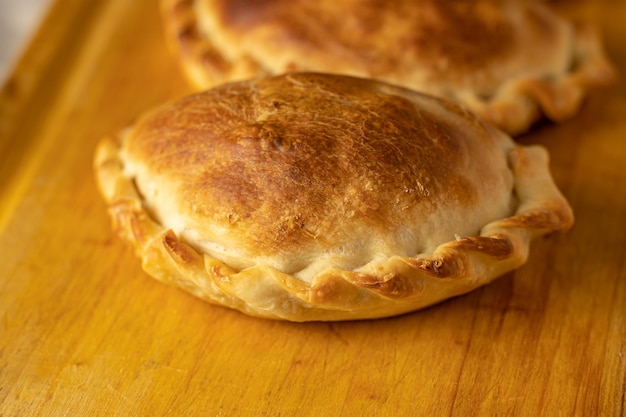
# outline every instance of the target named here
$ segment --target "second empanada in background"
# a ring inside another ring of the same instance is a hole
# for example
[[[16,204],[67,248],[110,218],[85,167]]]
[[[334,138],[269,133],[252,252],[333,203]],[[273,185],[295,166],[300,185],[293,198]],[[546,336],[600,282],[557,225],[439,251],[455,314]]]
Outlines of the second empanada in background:
[[[558,122],[575,114],[589,88],[609,82],[614,76],[613,67],[606,58],[597,35],[588,27],[578,27],[556,15],[544,4],[538,1],[502,0],[443,1],[437,0],[353,0],[349,1],[317,0],[161,0],[167,36],[194,88],[203,89],[225,82],[295,71],[338,73],[381,80],[462,103],[475,113],[511,134],[521,134],[542,116]]]

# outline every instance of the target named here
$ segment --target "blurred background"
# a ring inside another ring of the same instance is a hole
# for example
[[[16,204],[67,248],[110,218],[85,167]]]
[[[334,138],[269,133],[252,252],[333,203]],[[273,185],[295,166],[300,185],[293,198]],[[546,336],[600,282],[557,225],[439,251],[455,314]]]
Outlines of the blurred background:
[[[45,14],[53,0],[0,0],[0,80],[4,80],[8,72],[19,55],[28,42],[32,34]]]

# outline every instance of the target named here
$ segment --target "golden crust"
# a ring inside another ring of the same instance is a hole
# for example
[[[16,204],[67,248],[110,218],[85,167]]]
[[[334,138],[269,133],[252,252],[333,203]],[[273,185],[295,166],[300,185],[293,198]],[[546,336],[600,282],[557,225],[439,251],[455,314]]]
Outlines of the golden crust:
[[[241,310],[252,315],[297,321],[362,319],[390,316],[415,310],[471,290],[525,263],[532,237],[572,226],[572,212],[549,175],[547,152],[541,147],[518,147],[505,135],[451,103],[378,82],[340,76],[296,73],[262,80],[228,84],[183,99],[154,110],[114,138],[103,139],[96,152],[95,167],[101,192],[107,201],[115,231],[134,245],[146,271],[157,279],[177,285],[206,300]]]
[[[295,71],[310,71],[345,74],[378,79],[463,103],[472,111],[511,134],[522,133],[544,114],[554,121],[561,121],[576,113],[587,90],[592,87],[609,83],[615,78],[615,70],[606,58],[597,35],[589,27],[577,27],[558,17],[540,2],[512,0],[476,0],[469,2],[444,2],[435,0],[387,1],[363,0],[344,2],[329,0],[310,2],[302,0],[263,1],[231,0],[161,0],[167,36],[192,84],[201,90],[223,82]]]

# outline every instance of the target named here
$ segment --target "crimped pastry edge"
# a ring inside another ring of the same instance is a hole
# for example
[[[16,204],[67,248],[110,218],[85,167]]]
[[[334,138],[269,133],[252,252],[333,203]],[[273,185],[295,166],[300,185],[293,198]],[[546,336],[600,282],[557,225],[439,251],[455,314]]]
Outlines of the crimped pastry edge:
[[[354,271],[331,269],[322,272],[308,283],[269,267],[260,265],[237,271],[224,263],[198,251],[177,237],[175,233],[157,223],[143,207],[142,199],[131,178],[124,174],[124,162],[120,153],[122,142],[132,129],[128,128],[116,136],[103,138],[96,149],[94,164],[98,185],[106,201],[115,233],[133,245],[145,271],[159,281],[176,286],[206,301],[236,309],[253,316],[294,321],[331,321],[382,318],[414,311],[471,291],[524,264],[527,260],[532,238],[555,231],[564,231],[570,228],[574,219],[571,207],[556,186],[549,172],[548,152],[542,146],[517,146],[507,155],[515,177],[514,190],[520,202],[513,216],[495,220],[485,225],[478,236],[467,236],[439,245],[433,253],[423,253],[413,257],[393,256],[382,262],[368,264]]]

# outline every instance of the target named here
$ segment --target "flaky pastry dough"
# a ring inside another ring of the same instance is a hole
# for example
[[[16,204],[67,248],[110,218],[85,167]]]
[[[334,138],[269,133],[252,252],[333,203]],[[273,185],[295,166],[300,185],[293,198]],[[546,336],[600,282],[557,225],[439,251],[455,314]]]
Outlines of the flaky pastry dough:
[[[203,299],[243,311],[251,315],[295,321],[368,319],[391,316],[416,310],[477,288],[526,262],[531,238],[572,226],[572,210],[555,185],[549,172],[547,152],[540,146],[519,147],[509,137],[456,104],[373,80],[313,73],[294,73],[265,79],[225,84],[159,107],[116,136],[101,140],[94,162],[100,189],[107,202],[115,231],[133,244],[146,272],[161,281],[177,285]]]
[[[541,1],[523,0],[477,0],[465,1],[409,0],[389,1],[355,0],[346,2],[294,0],[255,1],[239,0],[161,0],[167,38],[190,81],[199,90],[224,82],[295,71],[310,71],[345,74],[381,80],[463,103],[472,111],[510,134],[521,134],[544,115],[554,121],[561,121],[575,114],[589,88],[610,83],[615,77],[614,67],[606,58],[596,32],[588,26],[571,24],[550,11]]]

